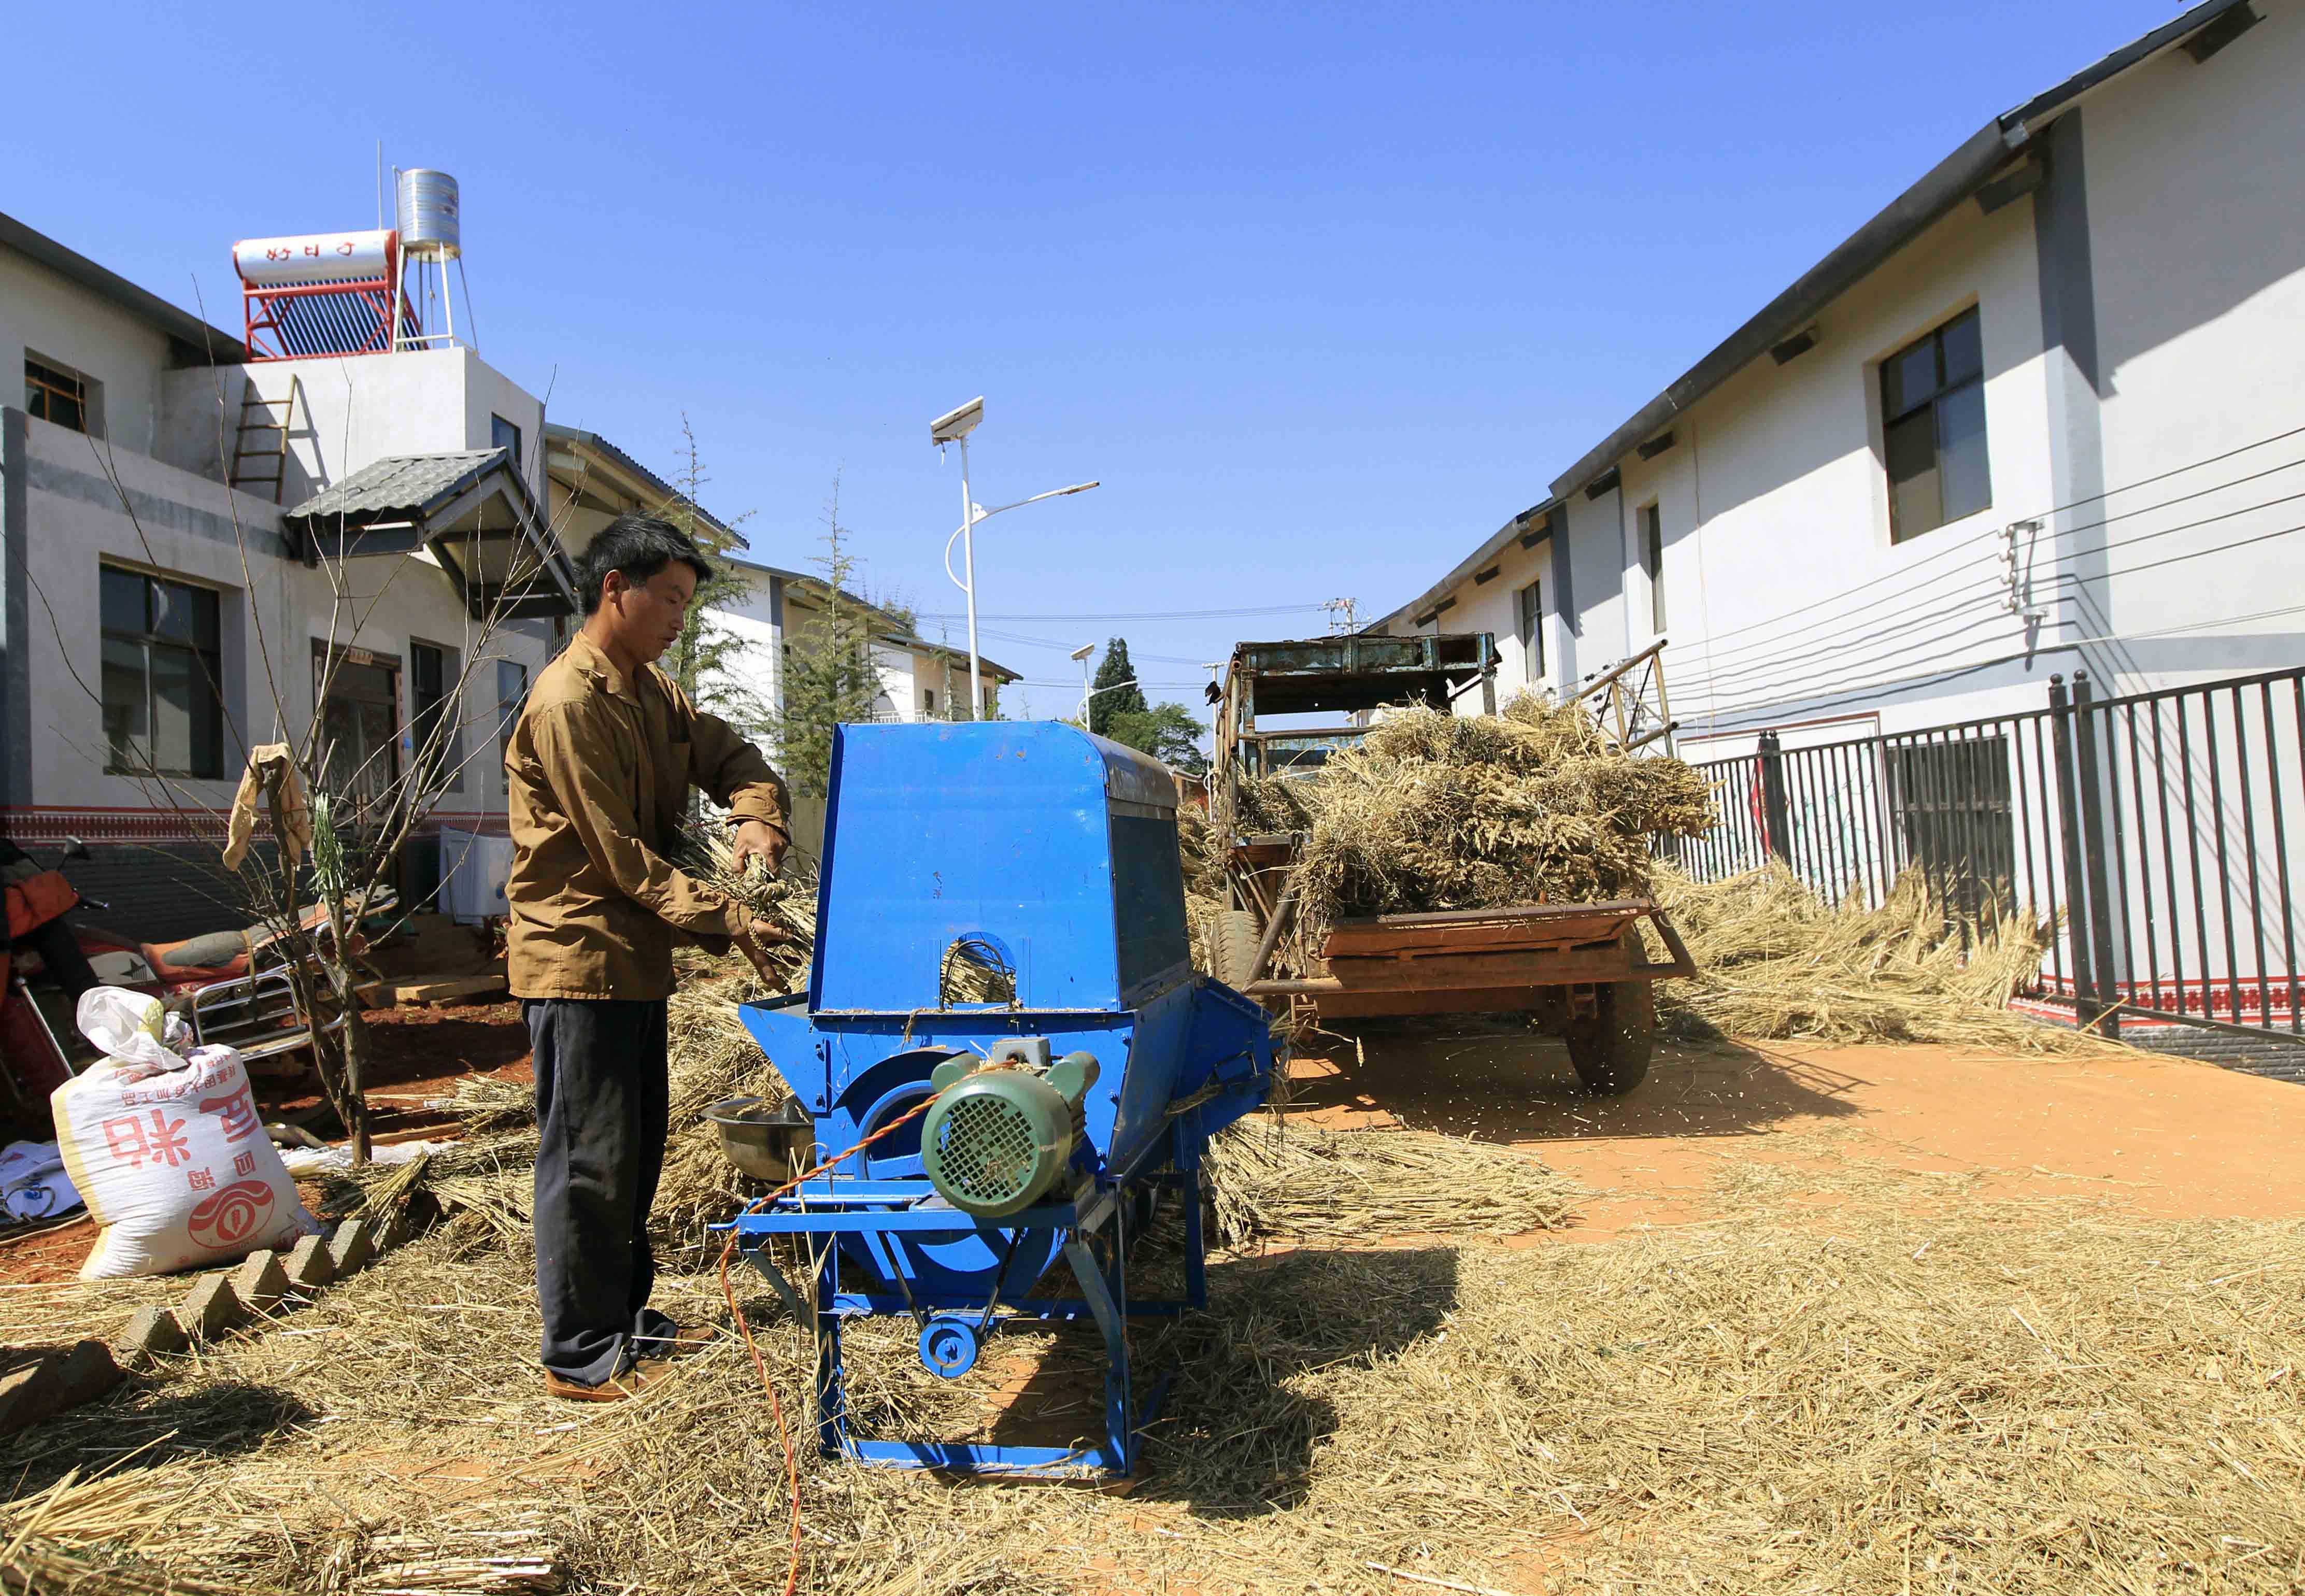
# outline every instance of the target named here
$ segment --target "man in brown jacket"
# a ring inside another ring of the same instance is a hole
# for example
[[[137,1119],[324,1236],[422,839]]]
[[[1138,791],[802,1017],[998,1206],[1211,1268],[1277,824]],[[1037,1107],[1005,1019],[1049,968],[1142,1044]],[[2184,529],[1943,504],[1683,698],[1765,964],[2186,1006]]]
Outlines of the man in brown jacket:
[[[679,937],[724,949],[733,939],[759,964],[761,942],[779,937],[728,898],[668,863],[693,785],[732,813],[739,865],[757,856],[773,870],[788,845],[787,791],[761,756],[723,721],[701,711],[654,662],[676,639],[709,566],[688,539],[664,521],[626,514],[600,531],[579,564],[587,618],[566,650],[540,674],[509,742],[506,760],[510,828],[516,849],[507,881],[509,981],[531,1031],[540,1134],[533,1213],[546,1388],[554,1396],[613,1401],[644,1388],[664,1357],[706,1340],[648,1305],[654,1269],[645,1226],[661,1169],[668,1125],[667,1001],[674,986],[671,949]]]

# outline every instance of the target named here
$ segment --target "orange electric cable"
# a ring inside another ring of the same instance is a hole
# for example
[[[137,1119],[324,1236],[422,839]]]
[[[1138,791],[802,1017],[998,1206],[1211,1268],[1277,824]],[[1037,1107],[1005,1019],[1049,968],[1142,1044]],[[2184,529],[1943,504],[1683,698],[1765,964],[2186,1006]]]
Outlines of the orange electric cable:
[[[736,1231],[732,1227],[719,1261],[718,1272],[724,1296],[758,1373],[769,1395],[784,1452],[790,1495],[792,1534],[785,1596],[795,1596],[797,1585],[802,1526],[800,1490],[795,1454],[781,1408],[780,1397],[758,1348],[746,1318],[735,1296],[727,1270],[736,1248]],[[743,1212],[751,1213],[800,1187],[804,1182],[829,1170],[925,1113],[936,1099],[932,1093],[915,1107],[853,1146],[803,1173],[747,1207]]]

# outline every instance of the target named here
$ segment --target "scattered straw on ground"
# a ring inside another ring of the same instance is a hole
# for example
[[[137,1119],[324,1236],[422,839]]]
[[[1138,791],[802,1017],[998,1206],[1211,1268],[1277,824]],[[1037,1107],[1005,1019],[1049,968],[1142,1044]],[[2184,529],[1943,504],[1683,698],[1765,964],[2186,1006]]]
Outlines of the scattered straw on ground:
[[[1175,1372],[1137,1489],[1125,1497],[1023,1486],[964,1486],[826,1463],[803,1443],[804,1588],[812,1592],[1404,1591],[1389,1568],[1488,1589],[1902,1592],[2292,1591],[2305,1573],[2305,1226],[2124,1223],[2079,1202],[1992,1203],[1918,1191],[1886,1171],[1828,1210],[1737,1197],[1728,1221],[1591,1244],[1513,1249],[1461,1238],[1400,1247],[1343,1246],[1213,1263],[1211,1311],[1134,1334],[1141,1370]],[[545,1401],[537,1387],[528,1282],[499,1255],[460,1258],[443,1234],[399,1252],[266,1337],[234,1340],[0,1448],[21,1485],[7,1512],[18,1526],[67,1465],[129,1457],[106,1508],[153,1559],[232,1588],[378,1592],[381,1568],[478,1558],[493,1525],[549,1558],[570,1588],[653,1592],[779,1588],[787,1532],[777,1431],[741,1348],[723,1342],[651,1399],[592,1411]],[[880,1434],[991,1434],[982,1383],[937,1381],[918,1370],[904,1320],[855,1325],[847,1361],[860,1431]],[[810,1339],[754,1287],[746,1301],[794,1420],[814,1367]],[[708,1276],[665,1280],[664,1304],[686,1320],[716,1320]],[[1092,1363],[1075,1389],[1044,1389],[1042,1405],[1096,1412]],[[138,1490],[179,1493],[165,1512],[139,1505]]]
[[[1275,1239],[1335,1244],[1412,1235],[1459,1234],[1513,1235],[1566,1225],[1583,1188],[1527,1153],[1469,1139],[1402,1129],[1336,1132],[1260,1116],[1238,1123],[1211,1141],[1204,1166],[1217,1219],[1216,1235],[1225,1246],[1240,1247]]]
[[[2032,1021],[2009,1009],[2010,998],[2037,972],[2053,931],[2024,913],[2012,913],[1982,928],[1963,929],[1917,870],[1903,873],[1877,909],[1854,898],[1835,908],[1806,887],[1781,862],[1716,883],[1700,885],[1669,865],[1656,870],[1657,895],[1689,947],[1698,975],[1657,984],[1660,1012],[1683,1036],[1814,1040],[1834,1042],[1916,1041],[2037,1052],[2104,1050],[2119,1044]]]

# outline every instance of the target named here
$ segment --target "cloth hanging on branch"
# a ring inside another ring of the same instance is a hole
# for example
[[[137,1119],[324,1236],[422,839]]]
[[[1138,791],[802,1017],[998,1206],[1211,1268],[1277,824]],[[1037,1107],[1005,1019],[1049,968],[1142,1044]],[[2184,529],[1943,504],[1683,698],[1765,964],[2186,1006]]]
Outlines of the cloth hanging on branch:
[[[276,798],[277,841],[292,866],[312,846],[313,818],[289,745],[282,742],[253,747],[232,804],[223,862],[227,869],[238,870],[247,855],[260,805]]]

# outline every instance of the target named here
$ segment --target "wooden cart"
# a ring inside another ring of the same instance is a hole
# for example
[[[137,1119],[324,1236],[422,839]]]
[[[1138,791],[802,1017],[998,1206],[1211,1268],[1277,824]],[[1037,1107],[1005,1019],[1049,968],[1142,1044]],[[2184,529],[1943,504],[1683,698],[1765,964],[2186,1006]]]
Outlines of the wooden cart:
[[[1657,904],[1643,899],[1392,915],[1339,921],[1314,947],[1297,923],[1292,878],[1304,837],[1283,834],[1228,836],[1226,904],[1209,929],[1215,974],[1249,997],[1327,1018],[1520,1011],[1564,1040],[1581,1082],[1595,1093],[1619,1095],[1637,1086],[1648,1069],[1655,1029],[1653,981],[1696,973],[1686,947]],[[1484,709],[1493,709],[1496,648],[1489,633],[1395,638],[1362,635],[1238,646],[1219,715],[1215,787],[1220,818],[1237,811],[1240,783],[1255,777],[1317,768],[1330,752],[1366,734],[1365,724],[1259,731],[1256,715],[1367,711],[1385,703],[1420,702],[1445,709],[1477,687]],[[1638,927],[1648,919],[1671,958],[1661,964],[1648,958]]]

